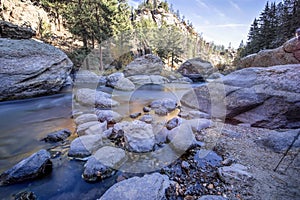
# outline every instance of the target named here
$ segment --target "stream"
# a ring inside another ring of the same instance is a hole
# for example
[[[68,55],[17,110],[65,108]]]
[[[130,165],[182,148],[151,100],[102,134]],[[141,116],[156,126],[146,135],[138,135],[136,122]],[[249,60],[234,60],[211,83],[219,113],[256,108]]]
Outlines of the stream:
[[[0,103],[0,173],[10,168],[23,159],[43,148],[48,150],[54,148],[56,144],[46,143],[42,140],[48,133],[65,128],[75,131],[75,125],[72,118],[72,92],[68,90],[58,94],[47,96],[23,100],[9,101]],[[14,194],[24,191],[33,191],[39,200],[58,199],[94,199],[98,198],[111,186],[115,183],[120,172],[109,178],[97,183],[87,183],[81,178],[84,162],[72,160],[66,156],[70,141],[61,149],[65,149],[63,154],[53,159],[53,170],[51,174],[41,179],[34,180],[12,185],[0,187],[0,199],[12,199]],[[120,102],[120,106],[114,110],[125,116],[135,112],[141,112],[143,107],[147,105],[153,100],[164,98],[171,98],[175,99],[179,102],[181,96],[192,86],[188,84],[181,84],[180,87],[152,85],[147,85],[140,88],[131,93],[125,92],[117,92],[110,88],[105,87],[99,88],[103,91],[113,94],[113,98]],[[70,140],[75,137],[74,133],[69,139]],[[164,120],[174,117],[171,115]]]

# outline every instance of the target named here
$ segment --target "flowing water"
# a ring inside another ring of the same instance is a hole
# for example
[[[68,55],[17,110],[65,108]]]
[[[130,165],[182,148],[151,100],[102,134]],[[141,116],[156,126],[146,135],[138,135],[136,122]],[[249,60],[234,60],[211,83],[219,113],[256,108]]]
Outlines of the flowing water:
[[[11,101],[0,103],[0,173],[8,169],[23,159],[42,148],[47,149],[52,149],[55,145],[39,141],[49,133],[60,129],[67,128],[73,131],[75,130],[75,126],[71,117],[72,109],[72,94],[70,91],[61,93],[55,95],[25,100]],[[94,199],[101,196],[110,186],[116,182],[116,178],[118,174],[102,182],[92,184],[84,181],[81,177],[83,169],[83,162],[71,160],[65,154],[53,160],[53,172],[49,175],[41,179],[8,186],[0,186],[0,199],[11,199],[13,194],[26,190],[33,191],[40,200],[47,199]],[[144,86],[131,93],[125,92],[116,92],[108,88],[101,88],[101,90],[112,93],[114,99],[119,101],[121,105],[114,110],[125,116],[131,113],[137,112],[141,112],[143,107],[149,104],[152,100],[164,98],[172,98],[179,101],[182,95],[191,87],[190,85],[168,86],[148,85],[150,86]],[[170,118],[174,116],[167,116]]]

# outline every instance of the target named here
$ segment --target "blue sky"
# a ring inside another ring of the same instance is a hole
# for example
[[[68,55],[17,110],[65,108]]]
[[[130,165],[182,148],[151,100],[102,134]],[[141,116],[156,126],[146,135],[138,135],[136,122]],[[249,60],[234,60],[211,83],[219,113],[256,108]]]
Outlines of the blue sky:
[[[267,1],[268,0],[167,0],[169,4],[173,4],[174,10],[180,10],[181,15],[184,15],[186,20],[190,20],[193,24],[197,31],[202,34],[205,39],[209,42],[214,41],[215,44],[220,44],[228,47],[230,42],[233,47],[237,48],[242,40],[246,43],[248,33],[250,26],[256,16],[257,18],[263,9]],[[137,5],[138,2],[142,2],[142,0],[129,0],[130,5]],[[280,0],[269,0],[269,2],[280,2]]]

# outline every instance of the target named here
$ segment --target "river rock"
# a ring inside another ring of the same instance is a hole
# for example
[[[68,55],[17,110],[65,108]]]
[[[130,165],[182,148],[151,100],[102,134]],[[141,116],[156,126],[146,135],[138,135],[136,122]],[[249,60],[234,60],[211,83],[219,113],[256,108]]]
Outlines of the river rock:
[[[197,109],[206,113],[211,114],[212,105],[216,107],[215,112],[223,108],[212,102],[213,101],[219,103],[226,100],[226,112],[220,114],[220,118],[225,117],[229,120],[241,123],[247,123],[252,126],[261,127],[272,129],[283,128],[300,128],[300,119],[298,114],[300,110],[300,90],[298,86],[300,79],[299,73],[300,65],[285,65],[262,68],[246,68],[232,73],[220,79],[217,79],[216,82],[209,83],[208,86],[201,86],[184,94],[181,100],[181,103],[191,108]],[[211,93],[219,90],[225,94],[220,96],[215,95],[215,99],[212,99]],[[208,89],[209,85],[210,84],[214,84],[219,87],[213,87]],[[211,88],[215,88],[213,92]]]
[[[143,115],[139,120],[144,122],[150,124],[153,122],[153,117],[151,115],[145,114],[147,115]]]
[[[134,119],[142,115],[141,114],[140,112],[136,112],[138,113],[134,113],[130,114],[130,118]]]
[[[71,142],[70,149],[68,153],[68,156],[78,158],[84,158],[89,156],[95,151],[101,147],[102,147],[102,136],[100,135],[84,135],[86,136],[81,136],[75,139]]]
[[[0,77],[1,81],[0,90],[0,101],[12,99],[16,99],[25,98],[57,92],[64,86],[68,78],[73,65],[67,55],[58,49],[50,45],[33,40],[15,40],[0,38]]]
[[[110,87],[115,88],[115,87],[119,81],[123,79],[124,78],[124,74],[119,72],[115,72],[117,73],[114,73],[110,75],[107,77],[107,81],[106,85]]]
[[[166,78],[159,75],[133,75],[135,76],[131,76],[127,77],[130,81],[136,85],[140,85],[153,84],[157,84],[159,85],[169,83],[169,80]]]
[[[218,174],[221,179],[226,183],[234,185],[239,184],[240,181],[247,180],[251,179],[253,176],[248,171],[247,173],[248,168],[240,164],[234,164],[230,166],[226,166],[218,168]]]
[[[27,191],[24,191],[20,192],[12,196],[16,196],[14,198],[14,200],[37,200],[37,198],[35,194],[33,193],[35,192]]]
[[[99,122],[97,121],[90,121],[92,122],[87,122],[79,125],[78,124],[77,129],[76,131],[79,136],[84,135],[85,135],[85,131],[92,126],[99,124]]]
[[[176,117],[171,119],[167,122],[166,127],[169,131],[170,130],[178,126],[182,123],[182,119],[178,117]]]
[[[181,65],[178,69],[177,71],[184,76],[189,78],[190,79],[194,82],[204,81],[206,78],[214,72],[213,67],[211,63],[200,58],[194,58],[189,60],[188,60]]]
[[[104,165],[113,169],[118,169],[124,162],[127,158],[124,150],[123,149],[110,146],[105,146],[96,151],[93,156]]]
[[[155,110],[155,113],[159,115],[166,115],[171,112],[175,110],[177,106],[177,102],[175,100],[167,98],[163,99],[157,100],[152,101],[150,107]]]
[[[78,89],[76,93],[75,99],[81,104],[87,106],[95,106],[98,108],[110,108],[118,106],[119,104],[118,102],[110,98],[112,96],[104,92],[94,90],[92,89],[84,88],[82,89]]]
[[[160,58],[156,56],[151,54],[146,54],[148,55],[145,55],[136,59],[128,65],[126,67],[124,70],[124,75],[127,77],[137,75],[160,75],[164,65]]]
[[[291,148],[293,150],[298,148],[299,150],[300,146],[300,137],[297,138],[298,134],[300,131],[300,129],[294,129],[296,130],[291,130],[283,132],[273,131],[272,131],[262,138],[255,141],[256,143],[263,147],[266,147],[274,151],[274,152],[281,153],[286,151],[290,146],[294,140],[296,140],[295,141]]]
[[[75,81],[74,79],[74,81],[76,86],[84,86],[85,84],[89,85],[87,84],[92,84],[96,87],[98,85],[100,78],[100,76],[99,76],[95,73],[91,71],[87,70],[81,70],[76,73]]]
[[[155,138],[152,127],[151,125],[141,121],[137,120],[136,120],[132,122],[126,122],[118,123],[118,124],[114,126],[115,132],[119,132],[122,131],[124,135],[125,143],[126,147],[129,151],[138,152],[147,152],[152,151],[155,143]]]
[[[14,166],[10,169],[4,172],[0,175],[0,185],[7,185],[21,182],[27,180],[29,180],[44,176],[48,174],[52,171],[52,163],[50,159],[50,153],[43,149],[31,155],[30,157],[26,158]]]
[[[75,123],[78,125],[83,124],[87,122],[96,121],[98,120],[97,115],[93,114],[83,114],[81,115],[77,117],[76,116]]]
[[[191,120],[188,120],[187,123],[189,123],[191,127],[193,132],[198,132],[198,133],[202,130],[212,126],[213,124],[214,123],[210,120],[206,119],[195,119]]]
[[[98,160],[93,156],[91,156],[87,161],[85,165],[84,166],[84,171],[82,175],[82,178],[86,181],[90,182],[94,182],[100,180],[102,180],[111,176],[114,174],[114,170],[104,165]]]
[[[120,122],[122,120],[122,116],[118,113],[114,111],[110,110],[96,110],[96,114],[98,118],[101,122],[107,121],[107,123],[112,124],[114,124]]]
[[[134,177],[117,183],[107,190],[104,194],[99,200],[112,200],[110,199],[119,200],[159,200],[166,199],[166,189],[170,187],[171,183],[166,175],[162,175],[158,173],[153,173],[155,174],[146,175],[142,177]]]
[[[63,130],[56,131],[48,134],[43,140],[46,142],[56,142],[63,141],[71,135],[71,131],[68,129],[61,129]]]
[[[123,78],[119,80],[114,87],[115,89],[123,91],[133,91],[135,88],[134,82],[133,84],[128,78]]]
[[[96,124],[92,126],[91,126],[87,129],[85,131],[85,135],[92,135],[99,134],[103,135],[104,131],[108,130],[107,129],[107,123],[105,120],[105,122]]]

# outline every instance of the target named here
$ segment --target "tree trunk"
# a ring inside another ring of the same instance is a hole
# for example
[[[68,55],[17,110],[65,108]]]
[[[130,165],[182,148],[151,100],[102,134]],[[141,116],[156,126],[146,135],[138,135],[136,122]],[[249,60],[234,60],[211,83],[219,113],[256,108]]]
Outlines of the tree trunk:
[[[102,50],[102,46],[100,42],[99,44],[100,56],[99,54],[100,58],[99,69],[102,73],[103,69],[103,55],[101,54],[103,54]]]

